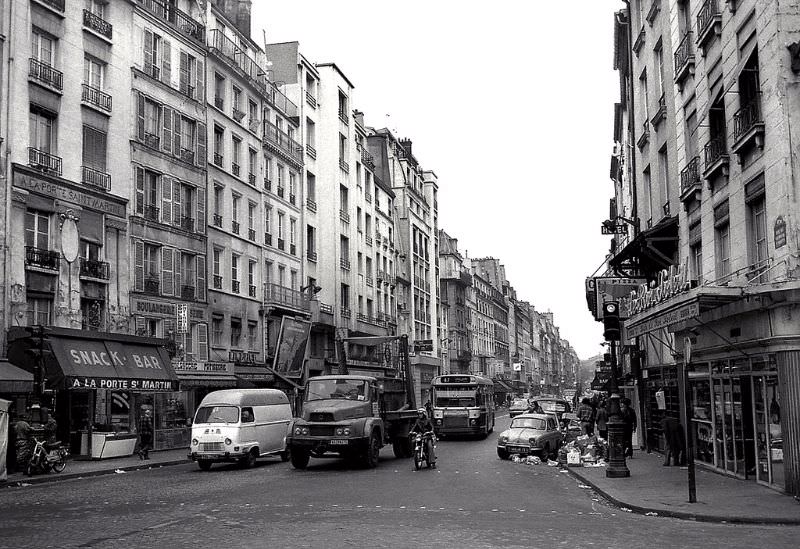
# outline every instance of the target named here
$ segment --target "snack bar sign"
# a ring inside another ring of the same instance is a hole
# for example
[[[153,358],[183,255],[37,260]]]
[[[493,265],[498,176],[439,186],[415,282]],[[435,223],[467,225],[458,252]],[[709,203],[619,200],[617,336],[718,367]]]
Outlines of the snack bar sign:
[[[632,291],[627,298],[621,300],[622,307],[627,310],[628,316],[632,316],[666,301],[675,296],[687,291],[691,288],[687,265],[678,265],[661,271],[657,279],[649,284],[641,284],[638,289]]]

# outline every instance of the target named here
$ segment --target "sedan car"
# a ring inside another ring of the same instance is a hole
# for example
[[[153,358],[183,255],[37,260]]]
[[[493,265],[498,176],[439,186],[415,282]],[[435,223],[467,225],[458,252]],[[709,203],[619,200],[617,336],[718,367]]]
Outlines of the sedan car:
[[[531,412],[542,412],[549,415],[551,414],[555,414],[559,422],[563,422],[563,414],[572,412],[572,411],[569,401],[556,397],[544,396],[540,396],[534,398],[531,404]]]
[[[512,403],[509,408],[509,416],[512,418],[519,415],[527,412],[529,408],[529,403],[527,399],[515,399]]]
[[[497,454],[502,459],[508,459],[512,454],[525,455],[539,453],[543,459],[553,458],[557,455],[562,439],[563,434],[558,425],[554,415],[535,413],[527,413],[517,416],[512,420],[510,428],[504,431],[499,435],[497,443]]]

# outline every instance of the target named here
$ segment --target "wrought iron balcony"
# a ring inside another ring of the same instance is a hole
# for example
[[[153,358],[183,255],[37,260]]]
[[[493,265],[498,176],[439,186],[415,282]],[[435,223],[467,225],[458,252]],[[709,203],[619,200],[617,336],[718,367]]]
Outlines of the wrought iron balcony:
[[[143,217],[148,220],[157,222],[160,221],[160,209],[154,205],[145,204],[143,207]]]
[[[305,94],[306,101],[311,107],[316,108],[317,106],[317,102],[314,96],[308,91],[306,91]]]
[[[296,255],[297,253],[296,245],[294,244],[290,244],[289,249],[289,253],[292,255]]]
[[[342,209],[340,209],[339,212],[339,216],[341,221],[348,223],[350,222],[350,218],[349,213]]]
[[[281,185],[279,184],[277,187],[277,196],[281,198],[284,198],[285,188]]]
[[[726,138],[724,134],[713,137],[704,147],[705,167],[703,176],[711,181],[715,173],[720,169],[723,171],[723,175],[727,175],[729,161],[729,157],[727,153]]]
[[[42,172],[62,176],[62,158],[41,150],[29,146],[28,151],[28,162],[29,166]]]
[[[112,96],[106,93],[97,88],[84,83],[82,86],[82,101],[99,109],[110,113],[112,110]]]
[[[256,237],[256,233],[255,229],[249,228],[248,231],[248,239],[252,241],[255,241]]]
[[[181,299],[189,301],[194,301],[196,294],[196,290],[195,286],[191,285],[181,285]]]
[[[295,205],[296,203],[296,195],[291,193],[289,195],[289,202],[291,205]]]
[[[193,149],[181,148],[180,154],[181,160],[185,162],[190,164],[194,164],[195,158],[195,153]]]
[[[272,246],[272,236],[270,233],[266,232],[265,233],[265,245],[270,246]]]
[[[351,265],[349,259],[344,258],[340,258],[340,267],[345,270],[350,270]]]
[[[37,0],[40,2],[59,12],[63,13],[65,10],[65,0]]]
[[[303,149],[302,145],[293,139],[285,132],[269,121],[264,121],[264,146],[271,149],[277,153],[298,164],[302,164],[303,153]]]
[[[312,146],[308,144],[306,146],[306,153],[310,158],[315,159],[316,159],[317,155],[317,153],[316,149]]]
[[[144,285],[144,293],[151,295],[160,295],[160,278],[156,275],[145,276]]]
[[[236,280],[232,280],[231,283],[231,291],[234,293],[240,293],[240,288],[241,284],[240,281]]]
[[[256,296],[256,286],[254,285],[249,285],[248,288],[248,296],[251,297],[255,298]]]
[[[699,170],[700,158],[696,156],[697,157],[692,158],[680,174],[681,186],[681,198],[684,199],[686,195],[696,188],[699,188],[701,182]]]
[[[63,73],[46,63],[34,58],[29,58],[29,77],[35,81],[58,91],[63,91]]]
[[[52,270],[59,270],[59,256],[58,252],[45,249],[37,248],[33,246],[25,246],[25,265]]]
[[[233,175],[238,177],[240,174],[240,164],[233,162],[231,168]]]
[[[313,200],[309,198],[307,198],[306,202],[306,206],[309,211],[316,212],[317,210],[317,203]]]
[[[264,186],[265,190],[270,191],[272,190],[272,183],[270,178],[266,177],[264,179]]]
[[[754,138],[759,146],[763,146],[764,125],[760,105],[760,97],[757,95],[734,114],[733,118],[734,126],[734,141],[733,150],[737,153],[748,143]]]
[[[719,6],[719,0],[706,0],[701,7],[697,17],[698,44],[702,47],[716,34],[721,34],[722,15]]]
[[[282,251],[284,251],[285,247],[285,240],[281,238],[278,238],[277,241],[277,248]]]
[[[222,215],[218,214],[213,214],[213,225],[221,228],[223,224],[223,219]]]
[[[110,268],[109,263],[102,261],[83,258],[80,258],[80,276],[98,279],[107,280],[110,278]]]
[[[91,167],[86,166],[82,166],[82,182],[85,184],[107,192],[111,190],[111,178],[110,174],[103,172]]]
[[[338,114],[340,121],[344,123],[345,125],[349,125],[349,119],[348,114],[345,109],[338,109]]]
[[[371,236],[367,235],[365,235],[365,241],[366,245],[371,246],[373,245],[373,240]]]
[[[216,289],[222,289],[223,281],[222,276],[220,275],[213,275],[213,288]]]
[[[229,65],[237,70],[264,93],[270,85],[267,79],[267,73],[247,52],[239,47],[232,39],[227,36],[219,29],[211,29],[208,34],[208,46],[211,53],[215,53],[220,57]]]
[[[695,57],[693,49],[693,32],[687,31],[676,49],[674,54],[675,82],[681,87],[683,81],[688,74],[694,74]]]
[[[223,98],[219,96],[215,96],[214,101],[214,105],[217,109],[222,110],[224,110],[224,100]]]
[[[240,232],[240,223],[236,221],[232,221],[232,226],[231,224],[232,229],[231,229],[234,234],[238,235]]]
[[[375,165],[374,162],[374,156],[365,149],[362,149],[361,154],[362,163],[371,170],[374,170]]]
[[[256,175],[253,173],[248,173],[248,183],[253,186],[255,186],[256,182]]]
[[[163,0],[135,0],[139,5],[156,17],[168,23],[182,33],[203,44],[205,37],[205,26],[199,23],[186,13],[177,8],[174,4]]]
[[[349,165],[347,162],[340,158],[339,161],[339,166],[342,171],[346,173],[349,173]]]
[[[83,11],[83,25],[109,39],[112,39],[112,25],[100,17],[85,8]]]
[[[180,221],[180,227],[185,230],[190,231],[195,231],[195,219],[191,217],[187,216],[181,216]]]
[[[342,307],[340,308],[341,314],[342,317],[346,318],[350,318],[351,316],[351,310],[347,307]]]
[[[307,253],[307,258],[309,261],[316,262],[317,260],[317,252],[315,251],[308,250]]]
[[[309,301],[307,293],[288,288],[272,283],[264,283],[264,306],[279,305],[297,310],[305,311],[309,311]]]
[[[222,154],[217,153],[213,153],[213,161],[216,166],[221,167],[223,166],[224,159]]]
[[[160,147],[160,136],[156,134],[145,133],[144,138],[144,143],[147,147],[152,148],[158,150]]]

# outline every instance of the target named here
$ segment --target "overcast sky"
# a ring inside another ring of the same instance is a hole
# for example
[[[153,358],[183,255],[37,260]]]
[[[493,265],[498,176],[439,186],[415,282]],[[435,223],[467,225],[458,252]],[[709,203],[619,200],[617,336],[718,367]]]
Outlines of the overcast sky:
[[[613,103],[619,100],[618,77],[613,70],[613,13],[623,6],[619,0],[504,0],[484,1],[404,0],[396,2],[369,0],[292,0],[280,2],[253,0],[252,37],[261,44],[264,28],[268,42],[299,41],[301,52],[313,63],[335,62],[356,86],[352,106],[364,112],[366,126],[385,127],[413,140],[414,154],[424,168],[435,171],[439,179],[439,223],[470,257],[499,257],[519,298],[532,302],[539,311],[552,310],[563,337],[569,340],[583,360],[601,351],[602,330],[587,310],[583,282],[603,261],[610,239],[600,235],[600,222],[608,216],[608,201],[614,194],[608,171],[612,146]]]

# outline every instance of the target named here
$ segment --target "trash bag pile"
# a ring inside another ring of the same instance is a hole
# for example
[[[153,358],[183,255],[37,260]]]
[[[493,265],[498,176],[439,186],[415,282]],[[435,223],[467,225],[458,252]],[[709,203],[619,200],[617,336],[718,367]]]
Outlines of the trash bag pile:
[[[545,463],[549,466],[554,467],[559,465],[559,462],[554,460],[542,460],[539,456],[533,455],[525,456],[521,456],[517,454],[511,455],[511,461],[515,463],[519,463],[529,465],[540,465]]]
[[[608,456],[608,444],[606,440],[596,435],[583,435],[578,437],[574,440],[561,447],[559,454],[559,462],[568,466],[605,466],[605,461]]]

